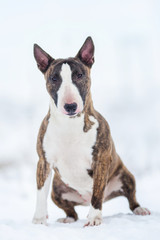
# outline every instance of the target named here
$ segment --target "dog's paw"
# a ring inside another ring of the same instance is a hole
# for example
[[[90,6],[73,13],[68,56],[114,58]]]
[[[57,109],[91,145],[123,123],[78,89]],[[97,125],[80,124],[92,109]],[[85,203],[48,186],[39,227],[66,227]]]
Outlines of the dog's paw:
[[[141,216],[149,215],[152,213],[146,208],[138,207],[134,209],[133,213],[137,215],[143,215]]]
[[[67,218],[63,218],[57,219],[57,222],[62,223],[72,223],[76,221],[74,218],[70,217],[65,217]]]
[[[84,226],[84,227],[89,226],[97,226],[101,224],[102,222],[102,218],[98,217],[93,218],[95,219],[90,219]]]
[[[89,226],[97,226],[101,224],[102,222],[102,215],[101,210],[97,209],[95,209],[95,208],[91,206],[90,209],[88,216],[88,221],[84,226],[84,227]]]
[[[39,218],[34,217],[32,221],[32,223],[37,224],[42,224],[47,226],[47,216]]]

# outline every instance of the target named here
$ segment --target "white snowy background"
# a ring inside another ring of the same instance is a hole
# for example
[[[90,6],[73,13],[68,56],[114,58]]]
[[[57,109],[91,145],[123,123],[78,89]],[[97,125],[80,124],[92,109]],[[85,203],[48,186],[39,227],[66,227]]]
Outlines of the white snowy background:
[[[79,1],[71,0],[37,0],[31,1],[13,0],[0,1],[0,240],[21,239],[25,240],[58,239],[85,239],[132,240],[151,239],[158,240],[160,235],[160,0],[83,0]],[[72,224],[64,224],[56,223],[56,219],[65,216],[63,212],[54,205],[49,198],[49,216],[48,227],[31,224],[35,206],[36,188],[35,175],[37,158],[36,149],[36,138],[40,124],[48,109],[48,95],[45,89],[45,82],[42,75],[37,68],[33,55],[33,44],[37,43],[54,58],[75,56],[87,36],[92,36],[96,47],[95,56],[95,63],[92,69],[92,92],[95,108],[101,112],[109,122],[113,138],[118,152],[127,166],[137,179],[137,198],[140,203],[151,210],[152,215],[144,217],[132,215],[129,209],[127,200],[123,198],[118,198],[104,204],[103,211],[104,220],[102,226],[83,228],[88,211],[88,207],[77,207],[80,220]]]

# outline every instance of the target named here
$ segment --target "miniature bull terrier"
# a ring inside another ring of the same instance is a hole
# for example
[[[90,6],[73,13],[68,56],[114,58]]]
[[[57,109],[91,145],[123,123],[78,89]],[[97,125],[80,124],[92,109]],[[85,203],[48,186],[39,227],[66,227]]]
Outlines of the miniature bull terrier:
[[[134,214],[141,215],[146,215],[151,214],[149,210],[140,206],[136,199],[135,192],[135,181],[134,177],[123,164],[119,156],[116,152],[108,124],[101,114],[94,109],[90,90],[91,84],[90,71],[94,61],[94,44],[91,37],[88,37],[80,49],[76,57],[64,59],[54,59],[43,50],[36,44],[34,46],[34,55],[38,68],[44,75],[47,90],[50,96],[50,105],[49,110],[41,125],[38,136],[37,145],[37,150],[39,158],[37,166],[37,198],[36,209],[33,222],[39,224],[47,224],[47,198],[53,169],[54,174],[51,197],[54,203],[66,213],[66,218],[59,219],[60,222],[67,223],[76,221],[78,217],[74,207],[78,205],[90,205],[90,209],[88,215],[88,219],[85,226],[92,226],[101,224],[102,220],[102,203],[118,196],[124,196],[128,199],[130,208]]]

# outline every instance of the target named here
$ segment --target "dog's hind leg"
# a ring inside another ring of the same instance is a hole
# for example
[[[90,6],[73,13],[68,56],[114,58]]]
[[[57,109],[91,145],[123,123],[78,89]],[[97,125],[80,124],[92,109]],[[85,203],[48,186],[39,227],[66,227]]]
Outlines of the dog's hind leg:
[[[64,195],[70,192],[72,196],[74,190],[71,189],[63,183],[57,174],[55,172],[54,180],[53,178],[53,183],[51,197],[53,201],[59,208],[63,209],[66,214],[66,218],[62,218],[57,220],[58,222],[65,223],[70,223],[76,221],[78,218],[78,216],[74,208],[74,206],[79,205],[76,202],[63,199],[63,193]],[[75,193],[76,195],[76,192]]]
[[[117,168],[112,177],[109,181],[107,185],[105,190],[104,201],[107,201],[116,197],[120,196],[124,196],[128,199],[130,208],[133,213],[137,215],[147,215],[151,214],[149,210],[146,208],[142,208],[136,199],[136,185],[134,176],[133,176],[123,164],[119,157],[120,162],[119,166]]]
[[[123,195],[128,199],[130,208],[133,212],[134,214],[139,215],[149,215],[152,213],[146,208],[142,208],[139,204],[136,199],[136,188],[135,179],[133,175],[129,172],[125,166],[122,167],[121,179],[122,185]]]

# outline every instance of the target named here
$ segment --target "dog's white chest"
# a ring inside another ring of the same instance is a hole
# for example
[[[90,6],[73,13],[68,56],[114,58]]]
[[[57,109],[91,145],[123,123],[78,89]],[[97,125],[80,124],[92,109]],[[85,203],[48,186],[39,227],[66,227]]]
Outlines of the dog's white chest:
[[[63,181],[71,187],[75,189],[82,194],[92,191],[93,180],[88,174],[87,169],[91,169],[92,159],[92,155],[93,147],[96,141],[98,123],[96,119],[92,117],[89,118],[94,123],[91,129],[87,132],[83,132],[84,122],[84,114],[79,117],[73,118],[67,118],[59,120],[50,117],[49,122],[46,133],[44,139],[43,145],[46,156],[47,161],[52,165],[57,168],[61,176]]]

